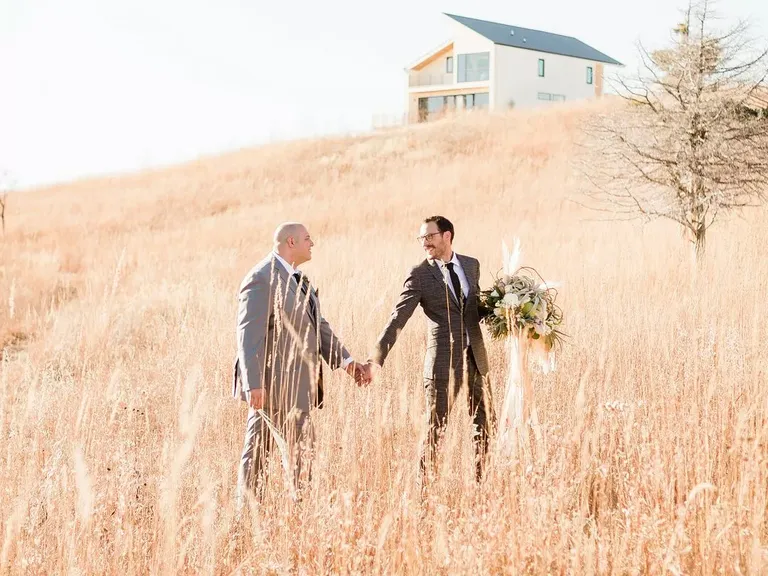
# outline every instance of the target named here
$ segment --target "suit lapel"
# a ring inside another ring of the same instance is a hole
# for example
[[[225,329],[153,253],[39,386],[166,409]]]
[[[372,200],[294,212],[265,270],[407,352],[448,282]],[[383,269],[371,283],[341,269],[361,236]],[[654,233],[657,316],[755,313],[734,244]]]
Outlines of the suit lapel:
[[[468,282],[468,298],[473,294],[475,285],[476,285],[478,279],[474,277],[474,275],[470,269],[469,260],[464,256],[457,254],[457,258],[460,263]]]
[[[476,278],[473,271],[469,265],[468,259],[464,256],[457,254],[457,257],[460,263],[466,277],[468,285],[468,294],[465,302],[469,302],[473,301],[475,295],[475,287],[478,281],[478,278]],[[464,314],[467,313],[468,308],[466,305],[464,309]]]
[[[444,285],[454,303],[458,308],[459,304],[458,300],[451,289],[446,282],[446,280],[437,262],[433,259],[428,259],[427,261],[434,276]]]
[[[276,275],[280,278],[282,286],[280,288],[281,298],[284,298],[285,309],[291,313],[300,302],[299,295],[300,288],[297,282],[277,259],[273,257],[272,264],[276,272]],[[310,319],[313,325],[317,327],[318,319],[311,314],[311,307],[307,304],[305,312]],[[314,294],[314,290],[310,288],[310,297],[315,299],[315,304],[318,304],[317,299]],[[319,305],[315,307],[319,310]]]
[[[320,313],[319,296],[317,293],[315,288],[310,284],[309,291],[309,296],[314,303],[316,314],[314,318],[312,318],[314,325],[317,326],[319,321]],[[309,314],[311,309],[308,309]]]
[[[282,286],[278,286],[282,297],[287,299],[290,295],[292,302],[295,302],[297,288],[297,284],[290,276],[288,272],[282,264],[273,256],[272,259],[272,266],[275,271],[277,276],[281,281]]]
[[[305,312],[314,326],[317,327],[318,323],[319,301],[310,282],[306,297],[307,301],[305,305],[303,301],[301,306],[305,308]],[[295,297],[298,298],[300,293],[304,299],[303,289],[299,285],[295,278],[291,276],[290,281],[294,291]],[[311,303],[314,303],[316,315],[312,315],[312,307]]]

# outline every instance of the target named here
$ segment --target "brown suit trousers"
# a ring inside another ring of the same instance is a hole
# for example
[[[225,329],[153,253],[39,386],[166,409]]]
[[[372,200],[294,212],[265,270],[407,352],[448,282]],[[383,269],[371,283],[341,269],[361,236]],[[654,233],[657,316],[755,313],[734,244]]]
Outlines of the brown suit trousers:
[[[491,394],[487,381],[489,367],[479,319],[478,300],[480,267],[477,259],[456,254],[469,284],[469,291],[463,304],[451,291],[436,261],[427,259],[411,269],[405,281],[399,298],[384,329],[377,340],[371,360],[382,367],[398,336],[417,307],[421,306],[427,318],[427,348],[424,361],[423,374],[429,433],[422,454],[422,470],[428,460],[434,463],[435,448],[459,392],[463,386],[467,387],[469,409],[479,433],[474,438],[477,459],[476,476],[480,479],[488,447],[488,441],[494,421]]]

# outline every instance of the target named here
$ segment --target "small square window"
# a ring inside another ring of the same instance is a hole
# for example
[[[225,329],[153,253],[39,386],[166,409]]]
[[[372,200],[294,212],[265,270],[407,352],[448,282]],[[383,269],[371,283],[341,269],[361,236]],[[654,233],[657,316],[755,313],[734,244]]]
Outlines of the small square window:
[[[593,84],[593,68],[591,67],[587,67],[587,84]]]
[[[446,60],[446,73],[453,73],[453,57],[447,57]]]
[[[540,77],[544,77],[545,75],[545,63],[544,59],[539,59],[538,62],[538,76]]]

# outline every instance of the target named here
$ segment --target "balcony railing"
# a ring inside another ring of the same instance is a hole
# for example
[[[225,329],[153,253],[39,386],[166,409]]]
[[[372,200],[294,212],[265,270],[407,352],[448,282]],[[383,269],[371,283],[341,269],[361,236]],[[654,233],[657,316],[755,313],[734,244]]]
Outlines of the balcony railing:
[[[447,85],[454,84],[454,75],[450,73],[437,74],[415,73],[411,73],[409,76],[409,87],[435,86],[438,85]]]
[[[415,73],[409,74],[409,87],[420,87],[458,84],[454,79],[454,75],[450,73],[439,74]],[[474,82],[487,82],[489,79],[489,70],[469,70],[460,75],[459,84]]]

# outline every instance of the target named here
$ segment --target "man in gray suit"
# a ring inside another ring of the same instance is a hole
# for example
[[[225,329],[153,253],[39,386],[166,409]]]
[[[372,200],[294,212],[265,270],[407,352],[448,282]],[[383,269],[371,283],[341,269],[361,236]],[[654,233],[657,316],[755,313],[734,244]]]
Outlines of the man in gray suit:
[[[476,479],[481,480],[493,417],[493,407],[486,378],[489,370],[487,356],[479,321],[478,299],[480,267],[477,259],[455,253],[451,245],[455,237],[453,224],[441,215],[424,219],[418,238],[428,257],[410,270],[399,298],[384,329],[379,337],[369,362],[369,368],[382,367],[398,336],[417,307],[421,306],[426,316],[428,338],[423,373],[429,431],[426,443],[422,450],[421,469],[423,477],[427,460],[434,464],[436,446],[445,426],[453,404],[462,386],[467,385],[469,410],[478,431],[474,439],[476,451]]]
[[[355,378],[358,383],[367,382],[367,368],[354,361],[322,315],[317,292],[297,268],[311,259],[314,244],[306,227],[298,223],[285,223],[275,230],[273,251],[247,273],[240,286],[237,322],[237,350],[233,378],[233,396],[247,402],[249,408],[243,449],[238,474],[238,499],[241,506],[246,492],[257,495],[256,485],[272,443],[270,433],[259,410],[263,411],[281,432],[289,446],[294,486],[298,488],[310,479],[311,473],[310,461],[314,442],[314,430],[309,416],[312,407],[322,407],[322,359],[333,369],[342,368]]]

